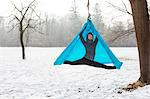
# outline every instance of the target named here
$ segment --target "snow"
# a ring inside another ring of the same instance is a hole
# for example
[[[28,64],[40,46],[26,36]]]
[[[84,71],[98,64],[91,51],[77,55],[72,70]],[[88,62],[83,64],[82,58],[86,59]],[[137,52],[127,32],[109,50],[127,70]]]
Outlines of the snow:
[[[146,86],[142,88],[138,88],[137,90],[130,92],[122,91],[119,87],[124,87],[133,82],[137,80],[139,76],[139,68],[138,55],[137,48],[111,48],[116,55],[120,60],[124,62],[123,67],[119,70],[108,70],[100,68],[92,67],[84,65],[61,65],[56,67],[55,68],[53,64],[58,55],[62,52],[64,48],[26,48],[26,53],[27,59],[22,61],[21,56],[21,48],[8,48],[0,48],[0,99],[150,99],[150,86]],[[117,93],[120,92],[122,93]]]

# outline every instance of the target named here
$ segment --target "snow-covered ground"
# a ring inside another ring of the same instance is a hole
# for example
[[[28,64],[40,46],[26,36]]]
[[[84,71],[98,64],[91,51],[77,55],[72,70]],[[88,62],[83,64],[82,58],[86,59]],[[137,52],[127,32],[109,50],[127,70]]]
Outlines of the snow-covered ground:
[[[0,99],[150,99],[150,86],[148,86],[141,88],[132,92],[121,91],[120,87],[124,87],[128,85],[128,84],[137,80],[139,76],[139,66],[137,48],[112,48],[113,51],[120,60],[124,62],[123,67],[119,70],[106,70],[101,68],[97,68],[84,65],[80,66],[81,65],[70,66],[72,65],[62,65],[58,67],[54,67],[53,63],[57,57],[62,51],[64,48],[26,48],[27,59],[22,61],[21,56],[21,48],[0,48]],[[118,93],[120,91],[123,93]]]

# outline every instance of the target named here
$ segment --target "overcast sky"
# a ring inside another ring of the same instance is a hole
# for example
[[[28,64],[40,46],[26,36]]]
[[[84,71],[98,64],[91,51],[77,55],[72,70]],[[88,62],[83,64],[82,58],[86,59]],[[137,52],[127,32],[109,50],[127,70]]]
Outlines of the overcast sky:
[[[92,12],[92,8],[96,5],[94,4],[99,3],[100,7],[102,11],[102,16],[103,14],[104,21],[109,23],[111,22],[120,21],[120,20],[124,22],[124,23],[128,20],[126,19],[131,19],[133,18],[129,15],[121,12],[115,9],[109,5],[109,4],[105,2],[108,1],[119,7],[124,8],[124,6],[121,0],[90,0],[90,4],[91,14]],[[72,4],[73,4],[73,0],[37,0],[38,2],[38,9],[43,13],[48,13],[50,15],[52,14],[58,16],[63,16],[67,14],[68,14]],[[22,1],[23,3],[23,5],[25,5],[30,2],[33,0],[31,0],[0,0],[0,16],[6,16],[10,14],[10,10],[11,11],[13,10],[10,1],[16,2],[14,3],[20,5],[20,3]],[[79,14],[86,17],[87,15],[87,9],[86,4],[87,6],[87,0],[76,0],[76,3],[78,8]],[[129,11],[131,11],[129,1],[127,0],[123,0],[125,3]]]

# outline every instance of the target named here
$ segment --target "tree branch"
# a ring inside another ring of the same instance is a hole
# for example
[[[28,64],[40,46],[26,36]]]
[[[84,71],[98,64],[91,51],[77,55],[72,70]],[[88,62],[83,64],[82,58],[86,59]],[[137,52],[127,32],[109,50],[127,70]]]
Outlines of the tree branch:
[[[20,23],[20,19],[15,15],[14,16]]]
[[[13,2],[11,1],[12,4],[17,11],[20,12],[21,15],[23,15],[22,11],[24,10],[19,10]]]
[[[135,32],[134,28],[130,28],[132,29],[129,29],[125,31],[117,31],[120,32],[117,36],[110,40],[108,41],[111,43],[112,43],[118,39],[124,36],[130,35],[134,33]],[[122,32],[124,33],[121,33]],[[129,32],[130,32],[130,33],[129,34]]]
[[[126,6],[124,2],[121,0],[125,8],[125,9],[119,7],[105,0],[106,4],[107,3],[119,11],[126,13],[130,15],[131,15],[133,14],[128,11]]]
[[[23,34],[29,26],[30,24],[31,18],[30,20],[29,18],[28,23],[24,29],[23,30]]]
[[[8,32],[10,32],[18,26],[20,24],[17,24],[11,28]]]
[[[28,6],[23,15],[21,21],[22,22],[26,14],[30,7],[35,1],[36,0],[33,0]]]

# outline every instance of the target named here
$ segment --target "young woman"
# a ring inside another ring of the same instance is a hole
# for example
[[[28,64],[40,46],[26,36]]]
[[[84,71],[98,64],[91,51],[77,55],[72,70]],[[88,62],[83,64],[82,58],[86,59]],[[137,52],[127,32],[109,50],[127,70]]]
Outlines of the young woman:
[[[88,65],[96,67],[99,67],[107,69],[116,69],[116,67],[114,66],[108,66],[94,61],[95,53],[96,46],[98,42],[98,38],[96,36],[95,41],[93,35],[90,31],[90,33],[88,33],[86,40],[86,42],[82,36],[83,33],[81,31],[80,35],[80,39],[84,46],[86,50],[86,52],[85,56],[81,59],[71,62],[72,61],[65,61],[64,64],[79,65],[85,65],[83,64]]]

